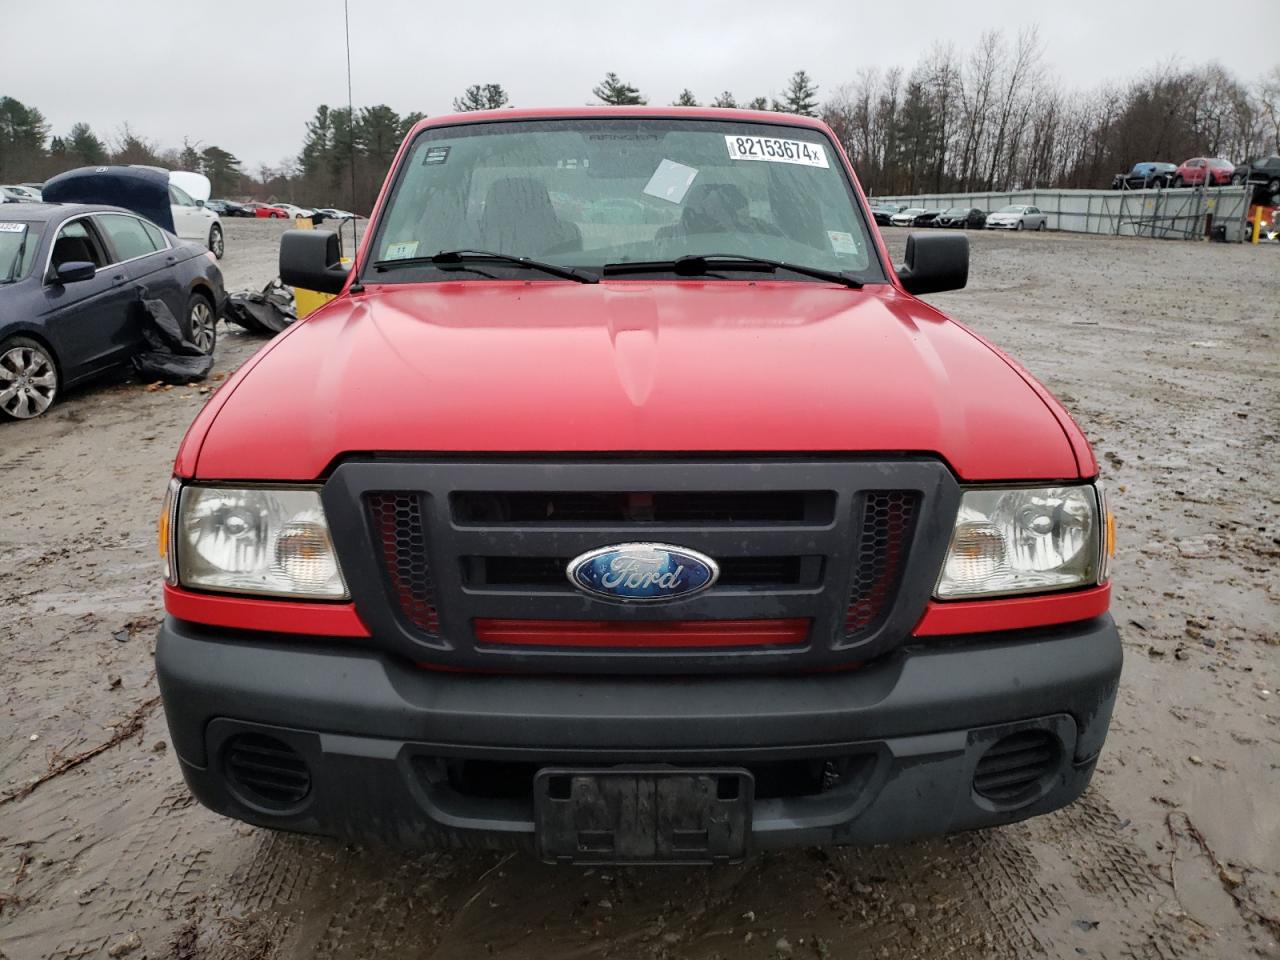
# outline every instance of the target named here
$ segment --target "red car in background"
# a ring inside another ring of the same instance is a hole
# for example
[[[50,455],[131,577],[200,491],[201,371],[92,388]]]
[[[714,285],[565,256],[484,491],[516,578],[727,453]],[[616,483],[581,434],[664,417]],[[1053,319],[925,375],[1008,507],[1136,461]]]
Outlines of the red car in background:
[[[1221,158],[1208,158],[1200,157],[1186,160],[1176,168],[1170,185],[1175,188],[1185,186],[1218,186],[1229,185],[1235,168],[1233,164]],[[1206,185],[1206,175],[1209,179]]]
[[[246,215],[261,218],[289,218],[288,212],[281,208],[269,204],[255,203],[251,202],[243,205]]]

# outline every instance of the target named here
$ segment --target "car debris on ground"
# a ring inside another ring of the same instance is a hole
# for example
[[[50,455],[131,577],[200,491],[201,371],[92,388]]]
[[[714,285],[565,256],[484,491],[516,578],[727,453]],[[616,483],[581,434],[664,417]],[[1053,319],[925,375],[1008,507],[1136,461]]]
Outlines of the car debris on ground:
[[[271,281],[259,292],[239,292],[230,295],[225,312],[225,319],[242,327],[252,333],[263,333],[273,335],[281,332],[297,319],[293,289],[276,278]]]

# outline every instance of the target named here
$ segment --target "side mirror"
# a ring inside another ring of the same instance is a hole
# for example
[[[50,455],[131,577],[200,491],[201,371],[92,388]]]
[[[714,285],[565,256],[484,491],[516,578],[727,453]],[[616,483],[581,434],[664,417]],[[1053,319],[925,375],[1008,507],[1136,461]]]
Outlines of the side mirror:
[[[962,234],[948,233],[918,234],[914,233],[907,236],[904,264],[898,271],[898,277],[909,294],[922,294],[961,289],[966,286],[969,266],[969,240]]]
[[[82,261],[67,261],[53,268],[51,272],[51,280],[56,283],[65,284],[83,281],[92,279],[96,273],[96,266],[92,262]]]
[[[196,200],[195,203],[197,207],[203,208],[206,204],[204,200]]]
[[[285,231],[281,238],[279,265],[280,278],[284,284],[321,293],[336,294],[341,292],[347,281],[349,268],[341,263],[341,249],[337,233],[329,230],[293,230]]]

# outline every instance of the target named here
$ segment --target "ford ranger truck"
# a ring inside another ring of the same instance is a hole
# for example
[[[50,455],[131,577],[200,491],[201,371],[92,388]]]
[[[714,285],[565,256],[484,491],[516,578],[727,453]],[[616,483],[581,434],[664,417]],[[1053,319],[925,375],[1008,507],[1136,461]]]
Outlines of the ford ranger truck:
[[[287,231],[281,241],[283,281],[337,297],[269,343],[219,389],[193,423],[179,451],[161,525],[166,612],[156,666],[175,752],[193,795],[217,813],[271,828],[399,844],[521,848],[556,863],[723,863],[786,845],[879,843],[1010,823],[1070,804],[1088,785],[1106,735],[1121,669],[1121,645],[1108,609],[1113,526],[1090,447],[1063,407],[1014,360],[916,296],[966,285],[968,240],[948,232],[908,237],[903,264],[893,267],[846,154],[818,119],[733,110],[639,107],[479,112],[420,121],[402,144],[351,264],[331,231]]]

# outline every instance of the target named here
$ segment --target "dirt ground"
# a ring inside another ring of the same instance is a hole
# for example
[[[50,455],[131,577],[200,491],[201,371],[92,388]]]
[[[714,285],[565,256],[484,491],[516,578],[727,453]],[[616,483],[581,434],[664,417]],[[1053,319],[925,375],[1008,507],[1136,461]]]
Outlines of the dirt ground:
[[[194,804],[180,779],[158,703],[152,658],[161,601],[154,523],[178,442],[209,387],[154,390],[137,383],[101,384],[76,392],[39,421],[0,424],[0,676],[7,692],[0,743],[0,958],[174,957],[179,958],[663,958],[1046,957],[1147,958],[1280,956],[1280,599],[1277,467],[1280,424],[1280,249],[1077,236],[974,234],[970,288],[935,301],[1009,350],[1064,400],[1089,434],[1113,489],[1121,527],[1114,609],[1127,659],[1112,730],[1091,791],[1068,810],[1012,827],[895,847],[791,851],[725,869],[568,869],[487,853],[403,854],[269,832],[219,818]],[[273,276],[278,223],[229,221],[225,270],[230,290],[260,285]],[[226,376],[263,341],[221,326],[215,377]],[[896,255],[906,233],[890,230]]]

